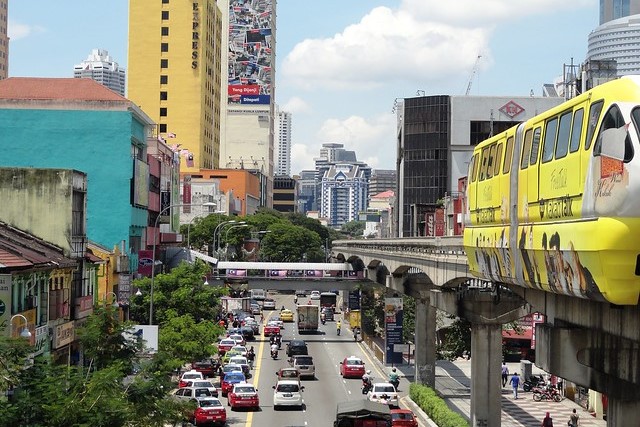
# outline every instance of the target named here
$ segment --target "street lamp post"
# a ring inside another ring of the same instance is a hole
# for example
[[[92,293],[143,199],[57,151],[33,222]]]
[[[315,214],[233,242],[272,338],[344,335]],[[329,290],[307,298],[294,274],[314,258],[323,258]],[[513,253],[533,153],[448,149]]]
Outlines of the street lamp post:
[[[24,325],[22,329],[21,328],[20,336],[23,338],[30,338],[32,335],[28,328],[28,321],[26,317],[24,315],[20,314],[14,314],[10,319],[10,325],[13,325],[13,322],[14,318],[18,317],[23,319],[24,321]]]
[[[234,225],[228,228],[225,233],[225,241],[228,241],[228,233],[233,229],[237,228],[248,227],[248,225],[244,222],[242,222],[237,225]],[[225,261],[227,258],[227,250],[225,250]]]
[[[202,214],[201,215],[197,215],[191,218],[188,224],[187,233],[187,248],[190,249],[190,227],[192,223],[196,218],[201,218]],[[207,212],[207,215],[214,214],[223,214],[226,212],[222,210],[217,210],[213,212]],[[203,205],[204,206],[216,206],[216,204],[212,202],[208,202]]]
[[[217,250],[217,238],[216,238],[218,231],[223,225],[228,224],[236,223],[238,221],[232,220],[228,221],[224,221],[217,225],[215,229],[214,230],[213,237],[212,250],[214,253],[214,257]]]
[[[154,288],[155,273],[156,265],[155,266],[156,258],[155,260],[156,253],[157,235],[159,234],[157,230],[158,226],[158,222],[164,212],[173,208],[178,207],[188,206],[192,206],[195,204],[173,204],[166,207],[161,210],[156,218],[154,225],[154,234],[152,256],[152,264],[151,281],[150,292],[149,315],[149,325],[153,325],[153,310]],[[204,206],[211,202],[207,202],[202,204]]]
[[[119,305],[116,293],[111,291],[110,291],[106,293],[104,299],[105,304],[106,306],[107,296],[109,295],[113,295],[113,299],[112,306],[114,309],[119,309]]]

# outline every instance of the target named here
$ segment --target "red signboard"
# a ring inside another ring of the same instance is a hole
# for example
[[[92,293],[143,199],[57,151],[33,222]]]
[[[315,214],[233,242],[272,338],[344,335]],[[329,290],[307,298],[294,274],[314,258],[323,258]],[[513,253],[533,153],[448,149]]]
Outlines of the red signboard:
[[[88,295],[90,296],[85,296],[76,298],[75,301],[76,314],[75,318],[80,319],[88,316],[92,313],[93,309],[93,295]]]
[[[228,85],[228,95],[260,95],[260,85]]]
[[[153,250],[140,250],[138,253],[138,273],[143,276],[150,277],[152,272],[153,256]]]

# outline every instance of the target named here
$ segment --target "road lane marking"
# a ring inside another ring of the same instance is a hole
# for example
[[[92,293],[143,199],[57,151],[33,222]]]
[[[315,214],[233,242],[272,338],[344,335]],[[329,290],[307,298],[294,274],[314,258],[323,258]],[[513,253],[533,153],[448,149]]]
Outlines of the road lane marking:
[[[266,340],[261,340],[258,348],[258,352],[255,357],[256,362],[252,378],[253,385],[258,389],[259,375],[262,362],[262,357]],[[245,427],[249,427],[252,425],[252,421],[254,412],[248,412],[247,417],[245,424]],[[267,323],[273,314],[273,310],[267,317],[265,324]]]

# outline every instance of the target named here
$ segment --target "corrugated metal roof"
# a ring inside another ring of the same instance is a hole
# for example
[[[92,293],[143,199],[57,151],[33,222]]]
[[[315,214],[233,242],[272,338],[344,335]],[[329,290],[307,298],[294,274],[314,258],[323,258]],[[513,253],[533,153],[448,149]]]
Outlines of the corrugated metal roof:
[[[12,267],[16,268],[35,267],[60,267],[64,268],[77,266],[77,261],[63,255],[62,249],[45,241],[0,221],[0,253],[4,254],[0,260],[1,264],[9,264],[7,268]]]
[[[129,103],[128,99],[120,95],[103,85],[91,79],[85,78],[43,78],[21,77],[11,77],[0,81],[0,99],[31,100],[72,100],[95,101],[121,101]]]

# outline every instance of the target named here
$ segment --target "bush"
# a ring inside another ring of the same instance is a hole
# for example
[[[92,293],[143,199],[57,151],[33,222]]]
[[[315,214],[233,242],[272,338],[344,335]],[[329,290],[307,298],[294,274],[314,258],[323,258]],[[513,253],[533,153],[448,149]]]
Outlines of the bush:
[[[410,386],[410,397],[429,417],[433,421],[440,427],[467,427],[470,425],[463,416],[449,408],[443,399],[439,397],[433,389],[423,385],[412,383]]]

